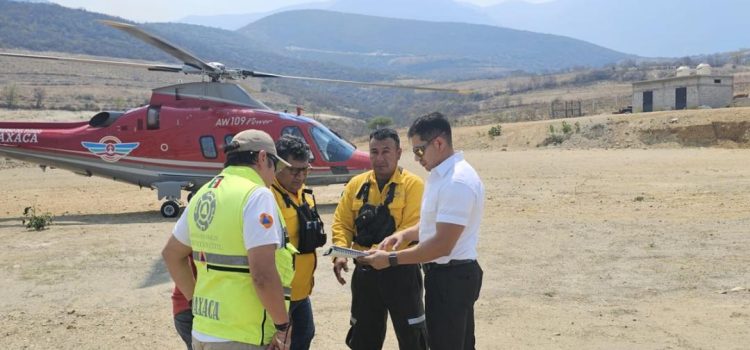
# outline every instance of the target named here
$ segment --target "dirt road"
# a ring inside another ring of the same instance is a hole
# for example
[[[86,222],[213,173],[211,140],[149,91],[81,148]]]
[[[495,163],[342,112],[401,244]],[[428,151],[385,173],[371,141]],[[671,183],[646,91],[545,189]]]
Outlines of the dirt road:
[[[468,151],[467,155],[485,181],[488,199],[481,234],[480,261],[485,271],[485,282],[476,308],[478,349],[742,349],[750,342],[750,271],[750,236],[746,233],[750,222],[750,164],[746,150],[714,149],[608,150]],[[81,349],[182,348],[171,324],[170,299],[171,285],[158,257],[174,222],[160,217],[154,192],[102,179],[81,177],[61,170],[0,167],[0,181],[5,187],[0,207],[0,285],[0,347],[7,349]],[[317,330],[314,349],[342,349],[348,322],[349,290],[334,281],[328,260],[320,259],[313,299]],[[25,231],[19,218],[25,206],[35,205],[57,217],[54,227],[41,232]],[[317,188],[328,228],[340,186]],[[393,333],[389,333],[386,349],[396,348]],[[418,171],[410,158],[403,164]]]

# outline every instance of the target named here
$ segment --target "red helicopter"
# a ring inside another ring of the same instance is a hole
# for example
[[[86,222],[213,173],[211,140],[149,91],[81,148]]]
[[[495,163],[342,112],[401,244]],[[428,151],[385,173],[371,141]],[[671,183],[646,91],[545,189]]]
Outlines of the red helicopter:
[[[142,67],[149,70],[203,75],[209,81],[180,84],[154,89],[148,105],[122,112],[103,111],[96,114],[87,122],[0,122],[0,155],[39,164],[44,170],[47,166],[69,170],[87,176],[100,176],[157,190],[159,200],[166,199],[159,212],[165,217],[175,217],[179,214],[182,189],[190,192],[186,200],[223,168],[224,157],[221,149],[236,133],[249,128],[265,130],[275,139],[285,134],[293,134],[305,139],[312,149],[311,170],[307,181],[309,185],[343,184],[354,176],[369,169],[368,154],[361,151],[320,123],[305,116],[273,111],[252,97],[240,85],[225,82],[251,77],[296,79],[373,86],[456,92],[450,89],[361,82],[282,75],[239,69],[228,69],[222,63],[204,61],[182,49],[133,25],[111,21],[99,21],[132,35],[170,54],[183,62],[182,66],[138,63],[5,53],[1,56],[82,62]]]

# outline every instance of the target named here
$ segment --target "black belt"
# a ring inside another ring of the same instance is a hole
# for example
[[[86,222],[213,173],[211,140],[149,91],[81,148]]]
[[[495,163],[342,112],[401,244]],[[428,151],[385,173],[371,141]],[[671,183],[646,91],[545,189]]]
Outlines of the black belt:
[[[435,262],[421,264],[425,273],[431,270],[445,268],[455,266],[463,265],[477,262],[475,259],[464,259],[454,260],[456,259],[450,261],[447,263],[433,263]]]
[[[377,271],[372,266],[360,263],[356,260],[354,260],[355,268],[356,269],[358,269],[362,271]]]

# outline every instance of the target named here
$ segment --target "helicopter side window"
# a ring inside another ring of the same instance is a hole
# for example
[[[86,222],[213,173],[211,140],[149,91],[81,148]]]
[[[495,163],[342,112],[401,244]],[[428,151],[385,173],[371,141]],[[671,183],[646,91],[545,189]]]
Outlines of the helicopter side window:
[[[289,134],[290,135],[297,136],[303,139],[304,139],[304,137],[302,131],[296,126],[288,126],[283,128],[281,132],[281,136]]]
[[[231,143],[234,136],[233,134],[226,134],[224,138],[224,147],[225,147]]]
[[[352,155],[355,149],[352,145],[343,140],[324,127],[315,126],[310,128],[313,139],[321,154],[324,159],[329,162],[339,162],[348,160]]]
[[[153,107],[149,107],[147,114],[147,128],[148,130],[152,130],[159,129],[159,124],[160,106],[151,106]]]
[[[212,136],[201,136],[200,139],[201,150],[204,157],[209,159],[213,159],[217,158],[217,152],[214,137]]]

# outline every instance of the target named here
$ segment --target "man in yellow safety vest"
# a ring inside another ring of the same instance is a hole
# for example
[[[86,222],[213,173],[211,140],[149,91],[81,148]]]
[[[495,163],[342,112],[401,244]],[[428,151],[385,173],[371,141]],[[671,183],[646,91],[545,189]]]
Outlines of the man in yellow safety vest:
[[[173,233],[162,252],[167,267],[177,286],[191,303],[193,315],[192,341],[194,349],[288,349],[291,337],[291,327],[287,313],[291,282],[294,274],[293,255],[296,251],[288,242],[284,221],[268,186],[273,183],[275,172],[290,164],[277,156],[272,138],[265,132],[258,130],[246,130],[237,134],[225,148],[226,158],[224,170],[201,188],[195,195],[175,226]],[[193,276],[187,259],[192,254],[197,271],[197,278]]]

